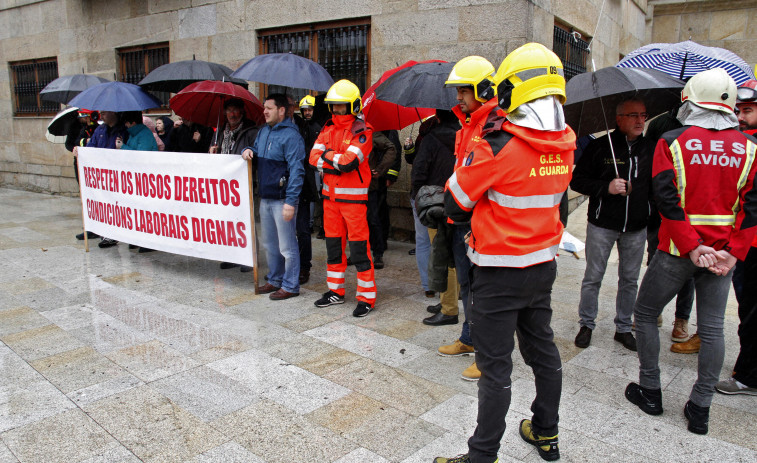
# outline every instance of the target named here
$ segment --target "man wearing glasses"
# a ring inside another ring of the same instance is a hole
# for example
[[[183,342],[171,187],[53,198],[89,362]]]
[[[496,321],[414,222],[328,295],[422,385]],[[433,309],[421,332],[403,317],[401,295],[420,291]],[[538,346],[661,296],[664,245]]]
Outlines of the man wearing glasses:
[[[616,130],[589,143],[576,166],[570,186],[575,191],[589,196],[589,204],[586,243],[586,269],[582,284],[579,306],[580,329],[575,339],[575,346],[582,348],[589,347],[598,311],[598,295],[612,248],[617,243],[619,259],[618,268],[618,292],[616,296],[615,339],[629,350],[636,351],[636,341],[631,332],[633,310],[637,292],[639,271],[643,258],[646,241],[646,228],[649,216],[649,205],[652,163],[654,143],[643,136],[645,122],[648,116],[644,102],[637,99],[629,99],[616,106]]]

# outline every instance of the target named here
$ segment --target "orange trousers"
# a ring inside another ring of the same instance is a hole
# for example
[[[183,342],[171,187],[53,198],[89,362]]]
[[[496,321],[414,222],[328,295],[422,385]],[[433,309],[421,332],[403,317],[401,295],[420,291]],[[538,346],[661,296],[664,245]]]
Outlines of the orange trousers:
[[[367,208],[365,204],[346,203],[327,200],[323,200],[323,220],[327,251],[327,282],[328,288],[341,296],[345,296],[345,274],[347,266],[347,259],[344,251],[348,242],[350,247],[350,258],[355,266],[357,273],[357,286],[356,297],[358,301],[362,301],[374,306],[376,298],[376,289],[373,264],[369,241],[369,230],[367,220]]]

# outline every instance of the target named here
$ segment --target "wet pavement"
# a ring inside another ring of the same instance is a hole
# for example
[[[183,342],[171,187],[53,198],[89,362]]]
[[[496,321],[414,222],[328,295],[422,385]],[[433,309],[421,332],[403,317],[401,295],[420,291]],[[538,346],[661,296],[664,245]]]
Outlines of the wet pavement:
[[[312,304],[325,290],[325,242],[314,239],[313,276],[297,298],[277,302],[253,294],[252,273],[218,269],[218,263],[159,252],[140,254],[123,244],[110,249],[91,248],[89,254],[73,236],[82,229],[79,200],[0,188],[0,462],[431,462],[434,456],[462,453],[475,426],[477,385],[459,378],[473,357],[445,358],[436,355],[437,346],[455,341],[461,326],[429,327],[422,324],[426,306],[437,302],[424,296],[409,243],[391,242],[385,257],[387,268],[377,271],[378,308],[365,318],[353,319],[355,268],[348,270],[347,304],[318,309]],[[668,352],[673,313],[669,307],[664,314],[661,361],[665,414],[650,418],[623,398],[624,387],[638,376],[638,358],[612,339],[617,264],[610,265],[600,296],[600,316],[591,347],[581,351],[572,344],[577,330],[577,305],[585,261],[563,253],[559,258],[559,275],[553,291],[553,327],[564,364],[564,385],[560,414],[561,461],[636,461],[640,462],[757,461],[757,397],[715,395],[708,436],[689,434],[681,411],[696,374],[696,356]],[[532,373],[516,353],[513,374],[513,397],[499,461],[541,461],[536,450],[519,439],[516,424],[529,416],[534,392]],[[726,314],[726,358],[721,378],[726,378],[738,352],[736,303],[732,296]],[[569,231],[579,237],[585,236],[585,205],[572,214]]]

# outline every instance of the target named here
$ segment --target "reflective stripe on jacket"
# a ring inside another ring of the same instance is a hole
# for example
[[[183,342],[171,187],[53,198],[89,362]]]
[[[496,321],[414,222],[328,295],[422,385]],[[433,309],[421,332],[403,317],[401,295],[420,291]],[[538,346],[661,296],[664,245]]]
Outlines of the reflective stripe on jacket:
[[[372,127],[361,119],[351,115],[333,115],[331,119],[325,124],[310,153],[309,162],[324,174],[322,193],[324,198],[340,202],[367,203],[371,174],[368,160],[372,149]]]
[[[473,263],[480,266],[513,267],[524,268],[554,259],[564,228],[559,219],[559,203],[570,181],[575,145],[575,135],[569,127],[560,132],[547,132],[524,128],[501,119],[491,131],[486,134],[448,181],[445,197],[445,213],[457,223],[470,217],[472,232],[467,253]]]
[[[685,127],[665,133],[658,143],[655,152],[653,170],[653,183],[657,205],[661,216],[658,249],[676,256],[685,256],[700,244],[727,251],[740,260],[744,259],[757,231],[757,192],[753,183],[756,168],[757,140],[734,129],[716,131],[694,126]]]

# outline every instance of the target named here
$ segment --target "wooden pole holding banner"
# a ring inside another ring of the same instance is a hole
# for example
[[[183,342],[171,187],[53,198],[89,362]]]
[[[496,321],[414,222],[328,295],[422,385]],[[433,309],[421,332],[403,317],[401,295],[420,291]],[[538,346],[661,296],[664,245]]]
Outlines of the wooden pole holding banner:
[[[247,161],[248,175],[249,198],[250,208],[251,238],[253,258],[253,269],[254,289],[254,293],[258,295],[258,259],[257,246],[256,233],[255,210],[253,194],[252,161]]]
[[[84,238],[85,252],[89,252],[88,238],[88,234],[85,225],[84,212],[85,206],[83,202],[82,203],[82,222],[83,234]],[[81,170],[80,164],[77,158],[77,163],[76,163],[80,181],[79,183],[80,195],[80,202],[83,201],[83,196],[81,183],[81,179],[83,179],[83,173]]]

